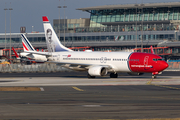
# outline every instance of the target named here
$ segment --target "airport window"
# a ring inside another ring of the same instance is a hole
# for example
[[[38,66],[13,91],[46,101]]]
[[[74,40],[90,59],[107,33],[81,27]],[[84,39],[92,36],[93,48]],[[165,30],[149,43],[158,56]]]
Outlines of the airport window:
[[[134,14],[130,14],[130,18],[129,21],[134,21]]]
[[[116,20],[114,21],[119,22],[120,20],[120,15],[116,15]]]
[[[168,13],[164,13],[164,20],[168,20]]]
[[[159,14],[159,20],[164,20],[162,10]]]
[[[178,11],[175,11],[174,15],[173,20],[178,20]]]
[[[125,22],[128,22],[129,20],[129,14],[125,14]]]
[[[158,13],[155,13],[154,16],[154,21],[157,21],[158,19]]]
[[[104,14],[102,17],[102,22],[106,22],[106,16]]]
[[[139,16],[139,21],[142,21],[143,18],[143,14],[140,13]]]
[[[100,23],[102,19],[102,16],[98,16],[97,21],[97,23]]]
[[[110,21],[111,17],[109,14],[107,17],[107,21],[105,22],[112,22]]]
[[[148,14],[147,12],[144,16],[144,21],[148,21]]]
[[[173,12],[170,12],[169,15],[169,20],[173,20]]]
[[[115,22],[116,20],[115,21],[116,17],[115,15],[112,15],[111,20],[111,22]]]
[[[149,16],[149,21],[153,21],[153,13],[150,13]]]
[[[124,22],[124,14],[121,14],[120,17],[120,22]]]

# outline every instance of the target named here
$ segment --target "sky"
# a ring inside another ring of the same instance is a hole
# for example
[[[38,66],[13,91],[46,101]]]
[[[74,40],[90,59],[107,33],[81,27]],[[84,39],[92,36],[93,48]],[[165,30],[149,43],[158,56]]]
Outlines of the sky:
[[[48,16],[48,18],[51,24],[53,24],[53,19],[58,19],[59,17],[60,16],[62,20],[64,17],[64,10],[62,7],[60,10],[60,14],[58,6],[68,6],[65,10],[65,18],[69,19],[90,18],[90,14],[88,12],[84,12],[79,10],[75,10],[78,8],[81,8],[97,6],[107,5],[128,4],[135,4],[136,2],[140,4],[141,3],[152,3],[173,2],[180,2],[180,0],[0,0],[0,33],[5,33],[5,17],[6,19],[6,30],[8,34],[10,31],[10,19],[11,21],[11,32],[14,33],[19,33],[20,31],[20,27],[25,26],[26,28],[26,32],[33,32],[31,31],[44,32],[42,20],[42,16]],[[6,10],[6,18],[5,15],[5,8],[11,8],[14,10]]]

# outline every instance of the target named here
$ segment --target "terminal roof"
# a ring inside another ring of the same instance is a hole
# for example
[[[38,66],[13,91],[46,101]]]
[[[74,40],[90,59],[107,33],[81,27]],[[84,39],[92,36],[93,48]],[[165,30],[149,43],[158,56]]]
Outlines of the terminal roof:
[[[112,9],[110,10],[117,9],[130,9],[143,6],[143,8],[152,8],[167,7],[180,7],[180,2],[170,2],[166,3],[153,3],[139,4],[127,4],[115,5],[111,5],[97,6],[93,7],[81,8],[76,9],[79,10],[86,11],[91,10],[99,10]]]

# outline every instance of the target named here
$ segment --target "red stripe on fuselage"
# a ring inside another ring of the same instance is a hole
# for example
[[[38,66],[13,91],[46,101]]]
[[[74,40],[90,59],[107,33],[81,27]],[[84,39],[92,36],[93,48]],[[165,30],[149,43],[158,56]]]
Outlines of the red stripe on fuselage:
[[[163,59],[159,56],[154,54],[146,53],[140,53],[134,52],[136,53],[132,53],[129,58],[129,67],[132,72],[158,72],[162,71],[168,67],[168,64],[163,60],[159,61],[155,61],[152,59]]]

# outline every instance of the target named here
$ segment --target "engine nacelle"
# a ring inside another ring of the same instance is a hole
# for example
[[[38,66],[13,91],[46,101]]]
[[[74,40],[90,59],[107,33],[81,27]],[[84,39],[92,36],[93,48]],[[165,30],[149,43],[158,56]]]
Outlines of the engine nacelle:
[[[89,75],[94,76],[105,76],[107,73],[107,69],[105,67],[101,66],[92,66],[94,67],[90,67],[88,71]]]
[[[140,73],[132,72],[128,72],[129,75],[134,75],[139,76],[144,74],[145,73]]]

